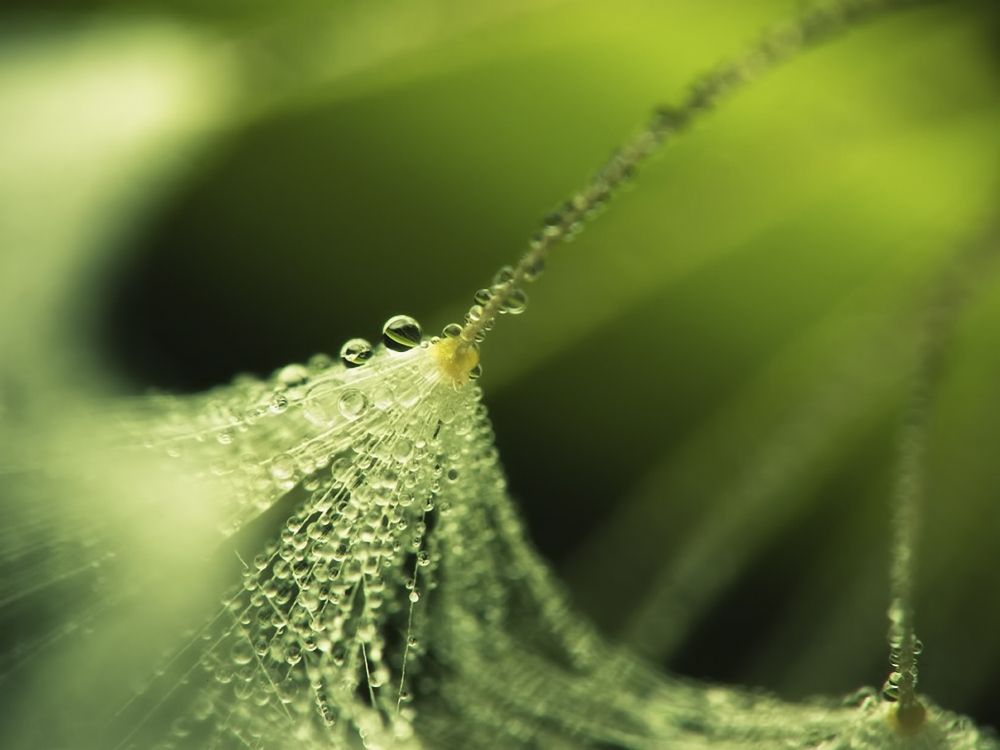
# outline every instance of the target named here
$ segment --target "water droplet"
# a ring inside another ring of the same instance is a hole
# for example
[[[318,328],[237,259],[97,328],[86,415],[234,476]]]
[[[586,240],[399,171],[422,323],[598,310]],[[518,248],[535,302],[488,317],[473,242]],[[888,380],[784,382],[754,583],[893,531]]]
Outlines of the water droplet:
[[[271,413],[276,414],[280,414],[287,410],[289,403],[287,397],[279,393],[275,393],[271,399],[268,408]]]
[[[334,421],[335,416],[327,406],[329,395],[328,390],[331,390],[325,385],[312,387],[303,402],[303,415],[309,422],[318,427],[329,427]]]
[[[546,216],[543,222],[543,232],[550,237],[556,237],[562,233],[562,228],[563,216],[558,212],[554,212]]]
[[[502,307],[502,312],[512,315],[517,315],[523,313],[527,305],[527,295],[522,289],[515,289],[510,292]]]
[[[493,292],[489,289],[483,288],[476,291],[474,298],[475,303],[481,305],[486,305],[493,298]]]
[[[231,650],[231,657],[234,663],[238,665],[245,665],[251,663],[253,656],[253,652],[251,644],[244,639],[239,639],[233,646]]]
[[[270,469],[271,475],[276,479],[283,480],[291,478],[294,473],[294,463],[289,456],[286,455],[277,457],[272,463]]]
[[[372,357],[374,352],[371,344],[366,340],[362,338],[352,338],[345,342],[341,348],[340,353],[341,360],[348,367],[357,367],[362,365]]]
[[[545,262],[543,258],[540,257],[535,259],[526,266],[524,273],[525,280],[530,282],[537,280],[544,270],[545,266]]]
[[[419,602],[420,598],[419,594],[416,590],[412,590],[409,594],[408,598],[411,603],[415,603]]]
[[[305,367],[299,364],[291,364],[281,369],[277,375],[277,379],[283,386],[292,387],[301,385],[309,378],[309,372]]]
[[[352,389],[348,389],[341,396],[338,403],[338,408],[342,416],[349,420],[354,420],[360,417],[364,412],[367,407],[367,400],[362,392]]]
[[[446,325],[442,331],[442,335],[446,338],[455,338],[459,337],[462,331],[462,326],[456,323],[453,323]]]
[[[503,266],[496,273],[493,280],[493,286],[503,286],[510,282],[514,276],[514,269],[510,266]]]
[[[392,454],[394,459],[400,463],[404,463],[410,459],[413,454],[414,447],[412,442],[405,438],[398,439],[393,447]]]
[[[404,315],[398,315],[387,320],[383,327],[383,342],[388,349],[399,352],[404,352],[416,347],[421,341],[422,331],[418,322],[411,317]]]

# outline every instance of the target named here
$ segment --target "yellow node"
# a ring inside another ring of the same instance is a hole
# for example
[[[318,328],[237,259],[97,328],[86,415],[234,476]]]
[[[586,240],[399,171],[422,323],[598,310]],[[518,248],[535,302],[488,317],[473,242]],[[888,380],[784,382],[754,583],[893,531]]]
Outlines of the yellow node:
[[[479,362],[479,354],[477,348],[464,342],[459,337],[449,337],[442,340],[432,346],[432,352],[442,372],[447,376],[457,385],[463,385],[469,378],[469,374]]]
[[[891,705],[888,715],[888,722],[897,734],[904,736],[913,736],[920,732],[925,724],[927,713],[926,709],[920,701],[915,700],[908,703],[899,703]]]

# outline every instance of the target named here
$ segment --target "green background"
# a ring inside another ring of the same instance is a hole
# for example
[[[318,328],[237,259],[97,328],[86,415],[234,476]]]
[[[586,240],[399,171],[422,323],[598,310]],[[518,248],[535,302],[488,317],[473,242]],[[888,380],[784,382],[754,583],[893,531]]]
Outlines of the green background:
[[[642,169],[637,182],[572,243],[557,247],[523,317],[502,319],[483,347],[483,385],[510,481],[532,535],[586,615],[657,662],[687,675],[764,687],[790,699],[881,684],[888,670],[885,636],[895,434],[907,387],[920,296],[963,247],[996,242],[1000,154],[1000,13],[994,3],[958,2],[898,13],[815,50],[741,91]],[[405,311],[433,332],[462,315],[474,291],[519,254],[541,217],[573,193],[657,103],[679,100],[691,80],[794,9],[790,2],[513,2],[297,3],[115,3],[9,10],[0,41],[0,73],[3,324],[8,380],[82,382],[111,391],[194,390],[336,349],[349,336],[376,338],[383,319]],[[1000,510],[996,454],[1000,447],[1000,278],[982,272],[962,314],[933,403],[916,596],[918,630],[926,645],[919,686],[941,704],[996,725],[1000,667]]]

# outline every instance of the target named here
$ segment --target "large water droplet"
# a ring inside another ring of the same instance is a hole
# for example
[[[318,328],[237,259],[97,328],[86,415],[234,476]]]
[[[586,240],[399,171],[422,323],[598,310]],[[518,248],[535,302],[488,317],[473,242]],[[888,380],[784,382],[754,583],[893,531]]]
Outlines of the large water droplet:
[[[522,289],[514,289],[508,295],[504,303],[501,311],[511,315],[517,315],[523,313],[527,305],[527,295]]]
[[[349,389],[342,394],[339,400],[338,407],[341,414],[345,419],[354,420],[360,417],[364,412],[367,407],[367,400],[364,394],[359,391],[353,389]]]
[[[493,280],[493,286],[504,286],[512,280],[514,276],[514,269],[510,266],[503,266],[496,273]]]
[[[373,353],[372,345],[366,340],[362,338],[352,338],[344,343],[340,351],[340,358],[347,367],[357,367],[362,365],[372,357]]]
[[[283,455],[276,458],[272,463],[270,469],[270,473],[275,479],[282,480],[288,479],[292,477],[294,473],[294,463],[291,458],[286,455]]]
[[[277,377],[278,381],[283,385],[287,387],[292,387],[301,385],[309,378],[309,372],[305,367],[299,364],[292,364],[283,368],[278,372]]]
[[[535,281],[543,273],[545,266],[545,262],[543,258],[540,257],[535,259],[525,268],[524,275],[525,280],[529,281]]]
[[[383,327],[383,342],[388,349],[399,352],[405,352],[419,345],[422,335],[422,331],[418,322],[410,316],[398,315],[387,320]]]

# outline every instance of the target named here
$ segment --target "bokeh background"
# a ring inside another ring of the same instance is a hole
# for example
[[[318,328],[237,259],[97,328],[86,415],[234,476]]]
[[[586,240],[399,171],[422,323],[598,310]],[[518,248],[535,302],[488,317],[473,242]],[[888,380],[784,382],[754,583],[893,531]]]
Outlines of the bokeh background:
[[[642,170],[637,182],[573,242],[557,248],[522,317],[502,320],[483,347],[483,386],[510,481],[535,543],[559,573],[580,608],[606,632],[671,670],[696,677],[762,687],[793,699],[881,684],[888,670],[885,642],[891,499],[898,417],[906,398],[922,298],[958,252],[1000,242],[1000,8],[993,1],[936,3],[890,16],[805,55],[736,95]],[[539,219],[573,192],[657,103],[676,101],[693,78],[796,8],[792,2],[590,0],[240,3],[150,2],[7,4],[0,27],[0,299],[4,388],[44,402],[46,387],[137,394],[151,387],[186,392],[224,383],[240,372],[263,374],[359,335],[374,339],[387,316],[405,311],[433,332],[462,315],[474,290],[520,253]],[[1000,685],[1000,469],[1000,277],[983,272],[964,305],[932,407],[923,529],[918,552],[917,625],[925,643],[920,687],[943,705],[997,726]]]

